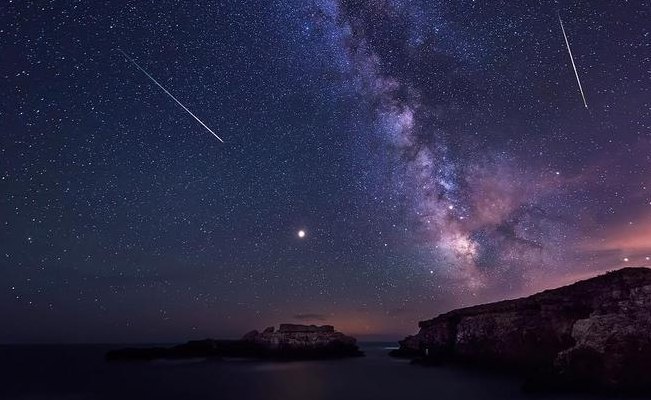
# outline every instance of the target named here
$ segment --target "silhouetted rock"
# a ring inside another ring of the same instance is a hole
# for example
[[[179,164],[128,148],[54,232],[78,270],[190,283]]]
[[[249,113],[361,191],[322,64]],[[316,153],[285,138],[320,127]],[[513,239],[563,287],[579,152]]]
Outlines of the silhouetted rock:
[[[333,326],[327,325],[322,326],[289,324],[281,324],[277,331],[272,327],[266,329],[261,333],[254,331],[247,333],[241,340],[260,347],[271,357],[276,358],[335,358],[357,356],[362,355],[356,344],[356,339],[336,331]]]
[[[107,360],[111,361],[118,360],[126,361],[130,360],[139,361],[147,361],[157,359],[176,359],[199,358],[243,357],[252,357],[256,355],[258,351],[248,344],[237,340],[220,340],[207,339],[203,340],[191,341],[184,344],[177,345],[172,347],[136,348],[128,348],[109,351],[106,356]]]
[[[120,360],[140,360],[147,361],[157,359],[204,358],[239,357],[244,358],[279,359],[284,360],[338,358],[360,356],[364,354],[357,347],[355,339],[335,331],[333,326],[325,326],[282,324],[277,331],[272,327],[267,328],[261,333],[255,330],[248,333],[240,340],[214,340],[210,339],[194,341],[168,348],[128,348],[111,351],[107,353],[106,358],[111,361]]]
[[[529,388],[545,388],[647,391],[651,390],[651,270],[646,268],[626,268],[567,286],[542,292],[529,297],[459,309],[419,323],[420,333],[400,341],[400,348],[391,355],[416,358],[423,363],[461,362],[476,365],[500,366],[529,371]]]

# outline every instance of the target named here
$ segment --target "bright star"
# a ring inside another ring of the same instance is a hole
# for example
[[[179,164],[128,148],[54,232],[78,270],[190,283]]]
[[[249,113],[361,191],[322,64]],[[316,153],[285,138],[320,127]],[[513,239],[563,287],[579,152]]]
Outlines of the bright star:
[[[306,232],[303,230],[299,230],[297,234],[299,238],[304,238],[306,236]]]

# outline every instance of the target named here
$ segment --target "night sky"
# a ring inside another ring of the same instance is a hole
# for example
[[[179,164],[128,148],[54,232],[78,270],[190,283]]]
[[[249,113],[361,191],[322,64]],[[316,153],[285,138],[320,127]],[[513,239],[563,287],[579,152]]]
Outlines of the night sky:
[[[360,338],[395,338],[417,330],[417,321],[457,307],[524,295],[627,265],[651,265],[650,5],[647,1],[431,1],[427,0],[201,1],[6,1],[0,10],[0,342],[152,342],[233,336],[282,322],[330,324]],[[122,54],[127,53],[220,138],[216,138]],[[584,106],[559,21],[561,15],[588,107]]]

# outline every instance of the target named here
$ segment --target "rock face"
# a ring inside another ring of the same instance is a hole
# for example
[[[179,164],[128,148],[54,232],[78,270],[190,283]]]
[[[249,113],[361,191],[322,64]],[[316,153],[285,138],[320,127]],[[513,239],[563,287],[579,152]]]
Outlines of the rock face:
[[[309,325],[281,324],[277,331],[272,327],[267,328],[262,332],[252,331],[243,336],[242,341],[264,348],[266,352],[280,356],[300,357],[304,355],[313,358],[357,356],[361,354],[356,344],[356,339],[336,331],[333,326],[327,325],[321,326]]]
[[[459,309],[419,323],[420,333],[400,341],[400,349],[394,352],[394,356],[416,357],[422,361],[434,363],[450,361],[504,366],[529,371],[531,386],[646,391],[651,390],[651,268],[626,268],[567,286],[542,292],[529,297]]]
[[[236,357],[291,360],[296,359],[318,359],[352,357],[364,355],[356,346],[356,339],[336,331],[333,326],[325,326],[281,324],[277,332],[273,327],[266,328],[263,332],[254,331],[248,332],[241,340],[215,340],[209,339],[198,341],[191,341],[184,344],[168,348],[129,348],[112,351],[107,354],[107,360],[143,360],[206,357],[216,358],[227,357]]]

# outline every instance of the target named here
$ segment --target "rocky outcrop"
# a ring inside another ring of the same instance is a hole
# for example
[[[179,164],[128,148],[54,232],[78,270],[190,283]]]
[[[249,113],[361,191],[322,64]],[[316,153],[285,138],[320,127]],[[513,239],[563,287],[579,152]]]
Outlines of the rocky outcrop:
[[[261,347],[269,354],[277,357],[304,358],[327,358],[357,356],[362,354],[357,347],[355,338],[347,336],[340,332],[335,331],[334,327],[329,325],[320,326],[310,325],[281,324],[277,331],[272,327],[268,327],[263,332],[252,331],[243,336],[242,341]]]
[[[651,387],[651,268],[626,268],[561,288],[545,291],[529,297],[459,309],[419,323],[420,332],[400,342],[400,348],[392,354],[396,356],[414,357],[425,363],[459,362],[477,365],[487,364],[493,366],[500,365],[529,372],[530,387],[550,387],[648,391]]]
[[[325,326],[281,324],[277,332],[272,326],[262,332],[254,331],[248,332],[241,340],[216,340],[210,339],[194,341],[168,348],[129,348],[110,351],[106,356],[107,360],[113,361],[120,360],[142,360],[196,358],[218,358],[227,357],[273,359],[289,360],[298,359],[318,359],[352,357],[364,355],[356,346],[356,339],[338,332],[330,325]]]
[[[207,339],[203,340],[190,341],[176,346],[168,347],[132,348],[126,348],[109,351],[106,355],[107,361],[148,361],[160,359],[175,359],[204,358],[219,359],[223,357],[256,357],[260,356],[260,349],[239,340],[222,340]]]

